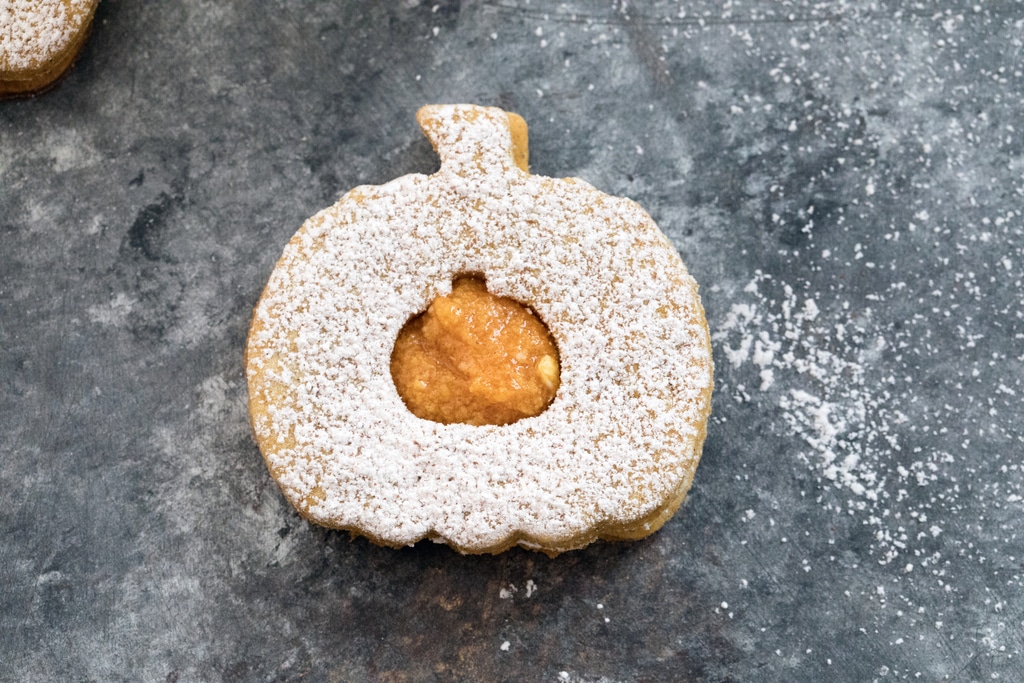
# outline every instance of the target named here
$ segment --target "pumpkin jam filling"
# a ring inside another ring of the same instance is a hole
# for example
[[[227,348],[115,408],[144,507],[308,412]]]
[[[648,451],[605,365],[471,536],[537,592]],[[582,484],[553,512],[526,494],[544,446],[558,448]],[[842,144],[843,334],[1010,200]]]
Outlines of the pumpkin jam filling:
[[[559,387],[559,366],[557,349],[547,328],[532,311],[510,298],[496,296],[488,292],[483,277],[464,275],[454,278],[451,295],[435,297],[425,312],[410,319],[400,331],[391,356],[390,367],[396,389],[410,411],[418,417],[445,424],[502,425],[541,414],[552,401]]]

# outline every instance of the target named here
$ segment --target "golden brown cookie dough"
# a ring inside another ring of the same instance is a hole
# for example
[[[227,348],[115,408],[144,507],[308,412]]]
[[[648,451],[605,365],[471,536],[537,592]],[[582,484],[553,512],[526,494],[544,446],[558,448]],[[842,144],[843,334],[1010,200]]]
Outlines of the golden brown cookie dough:
[[[333,206],[310,218],[287,245],[255,310],[246,350],[251,419],[258,443],[274,479],[303,516],[316,523],[366,536],[375,543],[396,547],[431,538],[465,553],[497,553],[517,544],[553,555],[601,539],[633,539],[651,534],[673,515],[689,490],[705,438],[712,386],[712,363],[707,325],[695,284],[675,250],[646,213],[633,202],[603,194],[581,180],[538,177],[527,172],[525,123],[501,110],[467,105],[425,106],[416,116],[441,158],[441,169],[433,175],[407,175],[381,186],[355,187]],[[403,401],[391,372],[397,339],[409,321],[459,290],[466,274],[479,274],[491,294],[520,303],[546,326],[557,352],[559,383],[553,400],[540,413],[505,424],[468,424],[418,417]]]
[[[73,63],[86,39],[98,0],[0,0],[0,97],[11,97],[35,94],[52,85]]]

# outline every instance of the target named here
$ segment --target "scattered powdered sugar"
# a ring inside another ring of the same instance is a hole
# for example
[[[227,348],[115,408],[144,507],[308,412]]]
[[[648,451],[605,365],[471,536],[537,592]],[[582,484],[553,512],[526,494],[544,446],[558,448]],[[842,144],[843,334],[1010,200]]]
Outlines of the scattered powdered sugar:
[[[95,4],[94,0],[1,0],[0,5],[0,70],[13,72],[38,68],[66,49],[73,38],[89,18],[91,10]]]
[[[248,351],[249,392],[268,409],[253,414],[254,429],[271,469],[288,498],[313,519],[330,526],[357,530],[392,545],[413,543],[426,535],[467,551],[492,549],[512,542],[556,551],[593,541],[601,524],[632,524],[659,513],[688,490],[703,442],[712,382],[709,341],[696,287],[672,246],[635,203],[605,195],[579,180],[555,180],[529,175],[514,166],[508,116],[500,110],[461,106],[427,107],[419,118],[443,161],[435,176],[410,175],[382,186],[356,188],[334,206],[311,218],[290,242],[258,305]],[[456,273],[483,273],[491,292],[529,304],[548,326],[559,348],[562,386],[552,405],[541,415],[502,426],[443,425],[414,417],[401,402],[389,374],[390,354],[400,327],[438,295],[448,293]]]
[[[724,323],[717,328],[714,339],[723,342],[723,348],[733,367],[738,367],[748,361],[758,368],[761,392],[772,388],[775,371],[793,371],[802,377],[805,388],[778,393],[777,400],[787,427],[797,433],[812,450],[803,456],[828,479],[869,500],[878,499],[881,484],[873,463],[863,458],[865,445],[874,438],[895,446],[895,441],[886,440],[894,417],[874,389],[866,384],[864,367],[852,353],[842,353],[841,341],[848,332],[843,326],[818,325],[819,308],[811,297],[800,301],[790,285],[783,285],[784,296],[777,312],[765,308],[766,301],[734,304]],[[743,291],[756,297],[760,293],[758,283],[770,277],[759,273]],[[885,337],[876,336],[873,343],[878,350],[885,347]],[[727,343],[732,335],[739,335],[735,349]]]
[[[834,494],[822,493],[818,502],[839,514],[851,515],[874,529],[871,553],[883,565],[902,557],[920,558],[921,567],[939,561],[931,543],[946,531],[934,522],[937,506],[950,511],[987,504],[993,510],[1021,501],[1020,478],[1006,478],[1000,491],[973,490],[963,475],[985,465],[990,455],[972,444],[983,437],[1011,442],[1009,448],[1021,448],[1021,437],[999,423],[996,402],[1019,393],[1022,378],[1016,377],[975,392],[959,393],[959,409],[947,402],[942,410],[923,414],[925,388],[915,383],[911,373],[920,374],[918,356],[936,352],[923,334],[910,324],[883,322],[871,307],[855,310],[843,302],[823,316],[819,296],[806,282],[786,283],[758,271],[714,330],[713,339],[728,360],[735,377],[756,377],[752,388],[741,382],[724,388],[736,402],[768,401],[778,407],[778,432],[795,434],[805,446],[796,454]],[[948,382],[962,391],[965,378],[976,378],[996,361],[962,367]],[[898,281],[887,286],[888,293],[868,294],[869,303],[901,298],[905,285]],[[971,335],[962,327],[954,339],[967,355],[983,335]],[[1019,462],[1003,465],[1006,474],[1019,473]],[[968,539],[956,541],[973,548]],[[745,521],[755,517],[749,509]]]
[[[516,595],[519,590],[515,584],[510,583],[499,588],[499,598],[503,600],[510,600]],[[525,584],[523,593],[523,597],[527,599],[531,598],[537,589],[537,585],[532,579],[528,579]]]

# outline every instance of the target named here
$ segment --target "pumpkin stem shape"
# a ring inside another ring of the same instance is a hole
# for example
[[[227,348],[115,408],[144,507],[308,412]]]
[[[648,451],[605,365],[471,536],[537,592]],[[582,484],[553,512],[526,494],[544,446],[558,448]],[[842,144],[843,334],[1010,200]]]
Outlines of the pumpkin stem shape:
[[[440,158],[442,171],[463,175],[466,171],[490,174],[529,173],[527,125],[521,116],[496,108],[461,105],[427,105],[417,111],[417,120]]]

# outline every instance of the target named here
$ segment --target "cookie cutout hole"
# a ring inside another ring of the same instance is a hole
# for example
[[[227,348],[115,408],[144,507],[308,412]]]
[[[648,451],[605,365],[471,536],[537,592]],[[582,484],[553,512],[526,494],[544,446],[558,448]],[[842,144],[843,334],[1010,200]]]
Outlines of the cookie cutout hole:
[[[503,425],[540,414],[549,406],[558,390],[560,369],[557,349],[548,328],[531,309],[510,298],[497,296],[488,292],[484,278],[475,274],[462,274],[453,279],[451,295],[436,297],[425,311],[412,317],[400,331],[391,355],[390,370],[396,389],[409,410],[418,417],[445,424]]]

